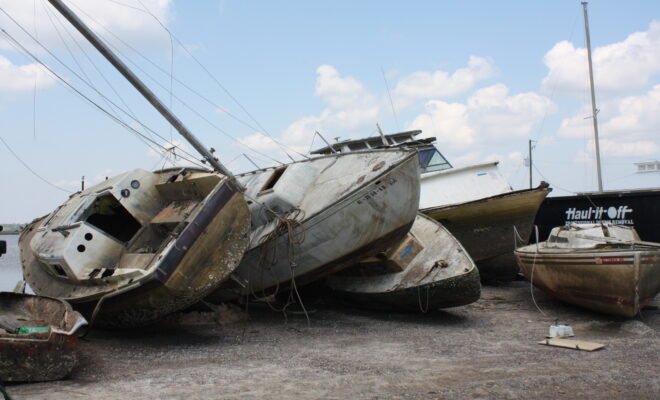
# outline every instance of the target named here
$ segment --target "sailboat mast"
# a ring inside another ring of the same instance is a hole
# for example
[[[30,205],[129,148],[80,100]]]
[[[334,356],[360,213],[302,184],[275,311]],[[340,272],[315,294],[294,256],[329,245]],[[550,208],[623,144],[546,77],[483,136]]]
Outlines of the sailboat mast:
[[[155,95],[102,41],[97,35],[93,32],[60,0],[49,0],[52,6],[60,12],[124,77],[157,109],[157,110],[203,157],[215,170],[227,176],[234,184],[236,181],[232,173],[212,154],[212,150],[207,149],[183,124],[172,112],[167,106],[158,99]]]
[[[601,167],[598,131],[597,115],[598,109],[597,111],[595,96],[593,72],[589,30],[587,6],[588,2],[582,2],[584,14],[584,20],[588,61],[590,84],[592,111],[592,115],[594,132],[595,146],[596,164],[597,170],[598,192],[602,192],[603,190],[602,184]]]

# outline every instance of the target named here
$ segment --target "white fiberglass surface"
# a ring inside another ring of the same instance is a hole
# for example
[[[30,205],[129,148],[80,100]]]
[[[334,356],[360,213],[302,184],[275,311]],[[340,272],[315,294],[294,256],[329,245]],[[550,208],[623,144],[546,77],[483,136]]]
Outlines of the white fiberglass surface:
[[[420,209],[431,208],[463,203],[510,192],[513,190],[499,171],[496,163],[489,163],[422,174],[421,181]]]

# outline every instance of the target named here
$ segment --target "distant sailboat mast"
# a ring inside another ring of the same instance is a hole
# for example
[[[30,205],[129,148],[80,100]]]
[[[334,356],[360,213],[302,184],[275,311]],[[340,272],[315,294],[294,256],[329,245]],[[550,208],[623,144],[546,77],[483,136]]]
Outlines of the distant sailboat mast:
[[[61,0],[48,0],[52,5],[122,74],[159,112],[203,157],[215,170],[228,177],[231,182],[238,188],[240,188],[232,173],[212,154],[215,150],[206,148],[183,124],[171,111],[167,106],[158,99],[155,95],[101,40],[98,36],[89,29]]]
[[[598,191],[600,194],[603,190],[602,184],[601,167],[599,144],[598,130],[597,115],[598,111],[596,105],[593,72],[591,52],[589,26],[588,21],[587,2],[582,2],[584,14],[584,20],[588,61],[590,84],[592,111],[592,115],[594,131],[595,146],[595,150],[597,173]]]

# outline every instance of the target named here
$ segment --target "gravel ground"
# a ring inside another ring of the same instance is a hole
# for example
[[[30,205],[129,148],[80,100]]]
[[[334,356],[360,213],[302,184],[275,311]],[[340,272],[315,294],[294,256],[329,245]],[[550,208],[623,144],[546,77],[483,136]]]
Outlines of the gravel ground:
[[[241,399],[497,399],[556,399],[560,398],[619,399],[660,399],[660,348],[659,343],[660,311],[648,310],[635,320],[620,319],[596,314],[566,305],[535,290],[536,301],[545,314],[540,313],[531,301],[529,283],[518,281],[498,286],[484,286],[481,300],[468,306],[424,314],[393,314],[369,312],[313,298],[308,305],[315,308],[309,327],[304,316],[283,316],[264,307],[250,306],[249,317],[236,309],[222,309],[220,313],[191,313],[180,317],[178,321],[154,328],[129,331],[92,331],[80,344],[80,364],[68,379],[57,382],[9,385],[7,389],[15,399]],[[604,343],[606,348],[595,353],[537,345],[555,319],[572,326],[578,339]]]

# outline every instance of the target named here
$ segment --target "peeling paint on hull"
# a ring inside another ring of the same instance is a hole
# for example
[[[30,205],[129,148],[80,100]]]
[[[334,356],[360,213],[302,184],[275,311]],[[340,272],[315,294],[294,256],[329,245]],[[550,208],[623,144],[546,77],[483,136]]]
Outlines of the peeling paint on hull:
[[[535,286],[566,302],[599,312],[633,318],[643,306],[653,300],[660,290],[660,250],[651,251],[637,250],[603,250],[595,251],[575,250],[551,251],[547,249],[540,253],[536,253],[537,245],[529,245],[516,250],[515,254],[522,272]]]

